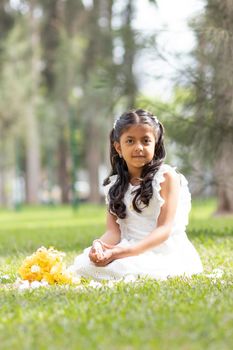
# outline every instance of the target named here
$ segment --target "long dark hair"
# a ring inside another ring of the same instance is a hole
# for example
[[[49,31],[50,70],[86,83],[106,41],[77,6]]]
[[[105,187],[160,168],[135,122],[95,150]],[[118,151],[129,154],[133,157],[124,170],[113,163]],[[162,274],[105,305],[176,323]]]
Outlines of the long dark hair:
[[[130,179],[126,162],[118,154],[114,146],[114,142],[120,142],[121,135],[131,126],[137,124],[148,124],[154,129],[155,137],[157,141],[155,145],[154,156],[150,163],[148,163],[143,167],[140,180],[140,186],[135,189],[133,193],[135,194],[132,202],[134,210],[140,214],[142,211],[139,205],[143,203],[144,207],[148,206],[153,194],[152,181],[155,174],[163,162],[166,155],[163,138],[164,130],[163,126],[153,114],[143,109],[136,110],[130,110],[119,117],[110,133],[110,160],[112,168],[110,174],[104,181],[104,186],[110,183],[110,176],[117,175],[115,183],[110,187],[108,195],[109,197],[109,210],[123,220],[126,216],[126,207],[123,200],[129,185]]]

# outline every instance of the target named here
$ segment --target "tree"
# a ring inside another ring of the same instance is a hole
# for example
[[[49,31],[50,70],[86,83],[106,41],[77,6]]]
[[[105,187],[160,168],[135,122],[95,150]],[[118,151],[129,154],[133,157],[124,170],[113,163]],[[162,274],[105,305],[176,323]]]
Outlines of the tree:
[[[42,3],[43,9],[42,38],[44,67],[43,74],[47,87],[47,98],[53,103],[53,115],[50,119],[50,129],[53,129],[54,139],[53,146],[51,143],[45,147],[50,153],[54,153],[54,144],[56,149],[56,164],[54,172],[57,172],[57,178],[61,191],[61,197],[62,203],[68,203],[70,200],[70,184],[76,180],[72,176],[75,166],[72,155],[74,152],[71,140],[75,132],[72,128],[74,118],[78,119],[77,115],[77,102],[72,96],[75,89],[80,83],[81,60],[83,52],[83,41],[82,34],[85,21],[85,10],[81,1],[68,1],[56,0],[50,1],[44,0]]]
[[[90,5],[80,0],[36,0],[30,1],[26,0],[12,1],[2,0],[0,7],[1,28],[0,65],[1,80],[0,85],[0,92],[3,97],[0,102],[0,119],[1,131],[9,142],[10,157],[1,154],[0,165],[2,178],[6,178],[5,159],[14,159],[14,143],[20,144],[20,159],[21,169],[26,181],[28,202],[36,203],[41,170],[45,179],[49,175],[50,185],[58,182],[61,189],[63,202],[70,201],[70,190],[76,179],[74,161],[79,153],[79,161],[88,169],[91,188],[91,201],[100,202],[98,169],[100,164],[105,162],[107,134],[113,122],[114,114],[134,106],[137,89],[137,85],[133,70],[137,53],[141,49],[137,42],[138,36],[133,27],[133,21],[136,9],[135,2],[131,0],[125,2],[109,0],[93,1]],[[118,17],[119,27],[114,27],[114,16]],[[73,145],[79,138],[78,151]],[[5,150],[6,145],[1,138],[1,147]]]
[[[193,23],[197,39],[197,47],[195,52],[195,56],[197,64],[194,82],[196,94],[195,104],[196,108],[196,115],[195,122],[199,125],[198,132],[204,152],[209,155],[204,159],[210,159],[213,166],[217,188],[218,208],[219,213],[233,213],[233,164],[232,160],[233,148],[233,68],[232,64],[233,60],[233,2],[226,0],[207,0],[204,15]]]
[[[97,203],[100,202],[99,183],[99,166],[101,163],[101,139],[106,140],[105,135],[105,131],[106,119],[109,119],[109,115],[115,102],[115,95],[114,88],[117,89],[117,67],[113,61],[113,42],[112,19],[113,1],[102,0],[94,2],[92,7],[89,11],[88,16],[87,31],[85,36],[87,45],[84,55],[83,68],[82,83],[84,94],[81,105],[81,114],[84,120],[85,136],[88,141],[86,145],[86,164],[89,174],[90,187],[91,191],[90,196],[90,200]]]
[[[37,0],[31,0],[28,5],[29,6],[28,17],[28,33],[30,45],[29,49],[30,49],[29,67],[31,79],[31,84],[29,92],[26,113],[26,121],[27,126],[26,131],[27,136],[26,149],[26,188],[27,202],[31,204],[35,204],[39,202],[39,192],[41,177],[40,146],[38,116],[37,112],[38,96],[38,91],[40,83],[40,65],[41,61],[40,54],[40,31],[38,21],[36,17],[37,4]]]
[[[4,84],[8,80],[5,80],[6,76],[4,71],[5,53],[4,41],[12,28],[14,24],[14,16],[12,12],[6,10],[7,6],[10,2],[5,0],[0,3],[0,204],[5,205],[7,204],[7,193],[6,189],[7,175],[8,165],[9,167],[10,152],[8,151],[9,141],[11,140],[7,140],[7,134],[11,135],[12,140],[12,128],[15,121],[14,116],[10,113],[9,108],[9,94],[6,90]]]
[[[26,194],[28,203],[38,203],[38,199],[40,180],[40,156],[39,133],[37,109],[38,109],[40,69],[39,42],[39,34],[38,21],[35,17],[37,2],[31,0],[24,17],[19,11],[13,10],[15,23],[5,36],[2,45],[2,83],[1,85],[4,96],[0,107],[2,116],[9,121],[13,120],[13,128],[7,128],[7,132],[5,138],[13,144],[11,158],[14,153],[17,148],[15,145],[20,137],[24,136],[25,142],[26,158]]]
[[[133,70],[135,62],[136,55],[138,50],[135,37],[135,32],[132,25],[135,13],[135,2],[131,0],[126,1],[126,7],[123,16],[123,25],[121,30],[122,34],[122,38],[124,45],[124,53],[123,72],[125,79],[125,88],[124,93],[127,99],[127,109],[132,108],[131,109],[135,107],[135,99],[138,88]]]

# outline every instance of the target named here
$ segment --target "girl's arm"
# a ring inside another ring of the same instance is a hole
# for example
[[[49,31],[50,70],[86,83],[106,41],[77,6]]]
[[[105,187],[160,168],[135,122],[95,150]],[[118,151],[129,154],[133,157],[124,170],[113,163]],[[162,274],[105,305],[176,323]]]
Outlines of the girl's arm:
[[[117,217],[109,212],[107,212],[106,227],[107,229],[105,233],[99,238],[101,241],[110,245],[115,245],[119,243],[120,242],[121,234],[119,226],[116,221],[117,219]]]
[[[178,201],[179,192],[180,186],[180,178],[178,174],[169,172],[164,174],[165,180],[161,185],[160,195],[164,199],[164,203],[161,208],[160,215],[159,215],[156,228],[151,232],[142,240],[138,243],[128,248],[120,248],[116,247],[115,252],[113,248],[113,259],[117,259],[129,256],[137,255],[142,253],[159,245],[165,241],[169,236],[171,232],[176,212]]]
[[[93,243],[89,253],[89,257],[92,262],[97,263],[97,261],[102,260],[104,256],[103,255],[103,247],[104,249],[109,248],[111,248],[120,242],[121,235],[120,231],[119,226],[116,222],[117,217],[109,212],[107,212],[107,220],[106,224],[107,230],[99,239],[93,241]]]

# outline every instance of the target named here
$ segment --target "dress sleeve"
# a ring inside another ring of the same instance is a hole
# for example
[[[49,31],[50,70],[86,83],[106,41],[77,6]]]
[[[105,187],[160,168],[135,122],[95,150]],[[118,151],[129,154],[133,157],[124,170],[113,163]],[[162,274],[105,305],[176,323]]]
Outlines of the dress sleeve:
[[[165,164],[163,164],[155,175],[153,181],[153,188],[155,195],[159,202],[161,208],[164,203],[164,199],[161,197],[160,193],[161,187],[161,183],[165,181],[165,179],[164,174],[168,172],[174,172],[179,175],[180,179],[180,191],[177,212],[177,216],[180,216],[180,222],[184,222],[185,225],[189,224],[188,223],[188,215],[191,209],[191,194],[189,190],[188,183],[187,179],[180,173],[176,171],[176,168]]]
[[[106,205],[109,205],[109,190],[111,187],[115,182],[117,178],[117,175],[112,175],[110,178],[110,183],[103,187],[105,197],[105,201]]]
[[[161,188],[161,182],[162,184],[165,180],[164,174],[169,172],[173,172],[177,174],[176,169],[175,167],[170,166],[166,164],[163,164],[159,169],[155,175],[153,179],[153,189],[154,193],[158,200],[160,205],[160,207],[162,207],[164,203],[164,199],[162,198],[160,194]]]

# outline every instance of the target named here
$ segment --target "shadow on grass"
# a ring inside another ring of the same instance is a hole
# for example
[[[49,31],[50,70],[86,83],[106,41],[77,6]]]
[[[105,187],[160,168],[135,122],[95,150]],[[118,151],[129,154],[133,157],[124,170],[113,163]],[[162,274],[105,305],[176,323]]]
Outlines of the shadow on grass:
[[[75,251],[79,252],[91,245],[92,241],[102,235],[104,231],[104,225],[91,225],[93,224],[79,227],[69,227],[42,229],[38,227],[30,230],[21,230],[13,229],[6,232],[0,232],[0,255],[5,256],[11,254],[15,255],[22,254],[30,254],[41,246],[49,247],[52,246],[57,249],[68,253],[71,251]],[[192,228],[186,231],[192,242],[198,241],[203,244],[208,241],[216,241],[220,238],[225,239],[233,237],[233,227],[227,227],[220,230],[211,228],[197,228],[199,229]]]
[[[94,239],[100,237],[105,230],[105,207],[87,205],[81,207],[76,213],[72,212],[70,208],[66,207],[62,208],[53,208],[49,210],[45,208],[30,208],[20,213],[1,213],[0,222],[0,255],[5,256],[9,255],[30,254],[42,245],[48,247],[52,246],[57,249],[67,252],[67,253],[75,251],[79,252],[90,245]],[[220,239],[227,239],[233,237],[233,220],[230,218],[215,218],[209,217],[209,208],[206,214],[201,203],[199,207],[194,208],[193,216],[190,217],[190,223],[187,229],[187,233],[191,241],[203,244],[208,241],[213,241]]]
[[[187,231],[187,235],[191,238],[200,237],[213,238],[213,239],[217,237],[233,237],[233,227],[226,227],[218,228],[208,227],[210,228],[205,227],[201,228],[201,227],[197,229],[195,228],[188,228]]]

